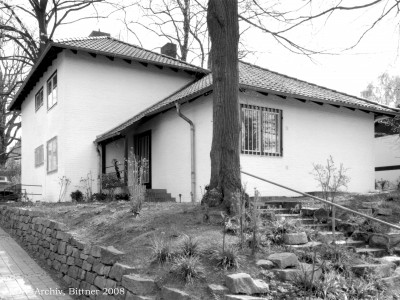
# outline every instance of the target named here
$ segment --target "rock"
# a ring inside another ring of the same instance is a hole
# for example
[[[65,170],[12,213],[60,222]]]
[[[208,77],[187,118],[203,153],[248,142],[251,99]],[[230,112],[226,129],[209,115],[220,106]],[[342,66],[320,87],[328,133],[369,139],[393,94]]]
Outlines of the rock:
[[[378,260],[382,263],[392,263],[396,265],[397,266],[399,266],[400,264],[400,257],[396,256],[383,256],[385,257],[377,258],[377,260]]]
[[[253,280],[249,274],[245,273],[237,273],[235,274],[225,275],[225,283],[230,292],[237,294],[237,293],[250,295],[254,294],[265,293],[269,291],[268,284],[260,280]]]
[[[112,267],[109,274],[109,277],[118,281],[120,281],[122,280],[122,276],[125,275],[135,272],[136,269],[132,267],[118,263],[115,263]]]
[[[400,233],[389,233],[387,234],[390,240],[390,245],[391,249],[393,247],[400,246]]]
[[[136,274],[132,274],[130,275],[123,275],[122,278],[122,286],[133,293],[139,295],[149,295],[154,294],[157,290],[158,288],[154,280],[149,278],[145,278],[140,276]]]
[[[309,241],[305,232],[300,232],[298,233],[287,233],[283,235],[283,239],[285,244],[290,245],[300,245],[305,244]]]
[[[363,276],[368,274],[372,274],[382,278],[391,276],[393,272],[393,264],[391,263],[388,263],[384,264],[363,264],[351,266],[351,270],[357,275],[359,276]]]
[[[392,214],[392,209],[388,208],[378,208],[374,211],[378,214],[377,215],[391,216]]]
[[[294,269],[273,269],[272,271],[275,275],[278,278],[283,281],[294,281],[300,278],[302,278],[307,279],[311,281],[311,279],[313,272],[313,266],[312,264],[300,263],[298,268]],[[319,266],[315,266],[313,280],[318,280],[322,274],[322,270]]]
[[[318,222],[322,223],[326,223],[328,221],[329,217],[329,213],[326,209],[322,208],[318,208],[314,213],[314,218],[317,219]]]
[[[229,289],[226,287],[222,285],[214,284],[209,284],[208,287],[208,289],[211,294],[220,296],[224,295],[229,292]]]
[[[190,298],[189,294],[177,289],[165,287],[162,287],[161,292],[161,296],[163,300],[190,300]]]
[[[262,268],[263,269],[267,269],[267,270],[271,269],[275,267],[275,265],[272,261],[268,260],[258,260],[256,263],[257,266]]]
[[[100,259],[103,264],[111,265],[118,261],[125,253],[118,250],[112,246],[108,246],[110,247],[100,247]]]
[[[253,297],[255,296],[241,295],[226,295],[224,299],[227,300],[264,300],[267,298]]]
[[[299,262],[297,257],[294,253],[288,252],[281,252],[283,253],[279,253],[273,254],[268,256],[267,259],[271,261],[280,269],[284,269],[290,267],[295,267],[299,265]]]

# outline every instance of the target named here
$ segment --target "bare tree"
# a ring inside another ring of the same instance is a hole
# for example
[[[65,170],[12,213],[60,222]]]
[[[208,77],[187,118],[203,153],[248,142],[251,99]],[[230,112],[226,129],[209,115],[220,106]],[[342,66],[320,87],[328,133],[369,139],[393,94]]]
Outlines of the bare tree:
[[[1,44],[0,59],[0,165],[4,165],[13,149],[12,145],[19,140],[19,130],[21,123],[18,112],[7,112],[8,105],[28,72],[38,59],[49,41],[53,39],[55,32],[60,26],[92,18],[104,18],[116,11],[121,10],[124,6],[103,0],[27,0],[0,0],[0,40]],[[109,5],[113,8],[107,11],[106,15],[100,15],[97,11],[99,4]],[[84,14],[79,12],[92,8]]]

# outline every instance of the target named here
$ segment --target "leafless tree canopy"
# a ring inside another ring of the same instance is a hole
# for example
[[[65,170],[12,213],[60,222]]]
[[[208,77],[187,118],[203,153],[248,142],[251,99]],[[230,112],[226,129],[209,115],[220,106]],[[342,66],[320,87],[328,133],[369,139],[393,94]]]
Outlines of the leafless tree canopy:
[[[52,40],[56,31],[60,26],[86,19],[95,18],[106,18],[114,12],[123,9],[122,5],[104,0],[0,0],[0,115],[0,165],[3,165],[12,149],[11,145],[16,142],[21,124],[18,112],[7,112],[7,107],[30,68],[37,61],[48,42]],[[111,7],[104,16],[98,13],[99,5],[107,5]]]

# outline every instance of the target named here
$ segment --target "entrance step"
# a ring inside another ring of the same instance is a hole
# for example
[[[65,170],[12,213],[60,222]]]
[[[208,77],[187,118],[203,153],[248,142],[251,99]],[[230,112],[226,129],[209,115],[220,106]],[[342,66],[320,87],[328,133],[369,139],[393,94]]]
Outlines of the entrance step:
[[[362,248],[357,248],[356,247],[355,252],[359,254],[363,254],[372,256],[377,257],[382,257],[386,255],[387,255],[387,253],[386,249],[378,248],[374,248],[364,247]]]
[[[176,202],[176,199],[172,197],[170,193],[169,192],[168,194],[166,189],[148,189],[147,191],[146,189],[145,201],[148,202]]]

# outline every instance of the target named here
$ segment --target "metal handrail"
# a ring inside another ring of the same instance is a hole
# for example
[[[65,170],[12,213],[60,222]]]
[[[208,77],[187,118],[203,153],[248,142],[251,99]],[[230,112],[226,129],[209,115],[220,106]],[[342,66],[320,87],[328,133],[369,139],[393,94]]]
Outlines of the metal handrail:
[[[343,210],[366,218],[393,228],[400,230],[400,226],[381,220],[351,209],[340,205],[321,198],[308,194],[280,184],[274,182],[260,177],[243,171],[241,171],[241,173],[260,180],[277,186],[291,191],[316,200]]]

